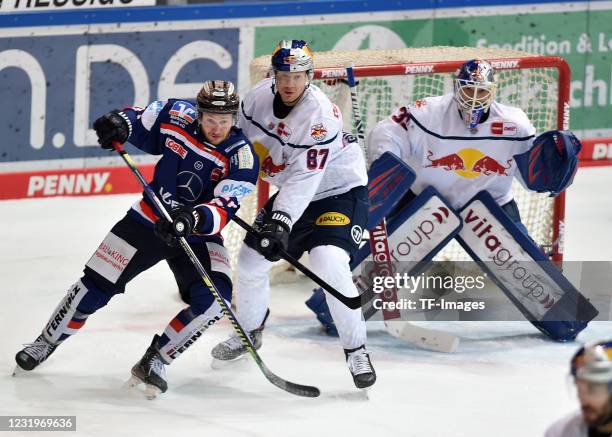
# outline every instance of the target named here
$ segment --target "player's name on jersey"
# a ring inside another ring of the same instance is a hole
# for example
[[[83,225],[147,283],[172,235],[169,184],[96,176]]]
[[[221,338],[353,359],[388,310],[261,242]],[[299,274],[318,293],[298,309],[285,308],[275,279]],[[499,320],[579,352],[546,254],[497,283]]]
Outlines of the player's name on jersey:
[[[0,11],[1,13],[49,10],[82,9],[93,8],[109,8],[124,7],[147,6],[151,6],[155,5],[155,0],[0,0]]]

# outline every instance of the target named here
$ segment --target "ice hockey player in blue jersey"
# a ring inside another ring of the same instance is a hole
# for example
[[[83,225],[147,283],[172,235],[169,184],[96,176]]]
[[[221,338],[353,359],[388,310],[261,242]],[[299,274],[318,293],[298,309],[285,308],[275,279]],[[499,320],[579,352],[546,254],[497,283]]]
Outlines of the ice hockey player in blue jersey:
[[[167,261],[178,283],[179,289],[190,291],[185,298],[189,304],[172,319],[161,335],[155,335],[144,356],[132,369],[133,379],[144,383],[152,396],[167,389],[165,368],[199,338],[206,329],[222,317],[222,309],[203,282],[177,241],[184,235],[221,294],[229,305],[232,289],[230,263],[220,232],[239,208],[240,201],[253,190],[257,179],[259,164],[250,142],[234,124],[239,101],[234,85],[225,81],[206,81],[197,96],[197,107],[187,101],[179,100],[155,101],[145,108],[129,108],[122,111],[114,110],[97,119],[94,124],[101,148],[112,150],[114,141],[130,143],[147,153],[161,156],[155,167],[153,181],[149,184],[165,205],[173,219],[172,223],[159,218],[153,205],[145,196],[134,204],[125,216],[114,226],[86,264],[83,276],[70,287],[39,336],[16,355],[17,366],[27,372],[38,366],[66,339],[79,331],[90,315],[107,304],[114,295],[124,292],[126,284],[136,276],[162,260]]]

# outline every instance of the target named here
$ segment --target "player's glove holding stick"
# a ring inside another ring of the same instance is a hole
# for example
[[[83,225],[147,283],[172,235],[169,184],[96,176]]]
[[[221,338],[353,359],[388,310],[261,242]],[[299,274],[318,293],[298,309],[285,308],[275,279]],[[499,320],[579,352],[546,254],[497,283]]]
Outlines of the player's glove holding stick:
[[[287,250],[292,222],[290,216],[282,211],[272,211],[272,213],[264,217],[260,230],[260,237],[257,250],[268,260],[273,262],[281,259],[280,250]]]
[[[156,235],[168,245],[172,247],[178,246],[180,237],[187,237],[194,232],[212,228],[212,217],[206,214],[202,214],[198,209],[187,206],[180,206],[169,212],[173,222],[168,221],[164,218],[160,218],[155,224],[154,231]]]
[[[105,114],[94,121],[93,127],[98,137],[98,142],[103,149],[110,150],[114,150],[113,141],[116,141],[122,143],[126,142],[131,133],[131,124],[128,117],[122,112],[118,110],[114,110],[106,114]]]

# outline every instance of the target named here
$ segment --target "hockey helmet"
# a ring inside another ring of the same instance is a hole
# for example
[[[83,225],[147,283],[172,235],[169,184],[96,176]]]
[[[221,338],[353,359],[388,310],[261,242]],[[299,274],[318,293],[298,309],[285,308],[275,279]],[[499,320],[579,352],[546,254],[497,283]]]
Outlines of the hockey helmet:
[[[216,113],[223,113],[236,114],[239,106],[239,97],[232,82],[220,80],[209,80],[204,83],[197,96],[197,108],[199,113],[207,112]]]
[[[464,120],[470,129],[475,128],[480,122],[494,100],[496,88],[494,70],[489,62],[479,59],[474,59],[466,62],[462,65],[456,74],[454,85],[454,95]]]
[[[311,81],[314,73],[313,58],[313,54],[307,42],[303,40],[281,40],[273,51],[271,59],[271,67],[274,72],[280,71],[293,72],[297,72],[306,71]]]
[[[612,394],[612,341],[606,341],[587,345],[578,350],[571,360],[571,374],[576,378],[596,383],[608,384],[609,389]]]

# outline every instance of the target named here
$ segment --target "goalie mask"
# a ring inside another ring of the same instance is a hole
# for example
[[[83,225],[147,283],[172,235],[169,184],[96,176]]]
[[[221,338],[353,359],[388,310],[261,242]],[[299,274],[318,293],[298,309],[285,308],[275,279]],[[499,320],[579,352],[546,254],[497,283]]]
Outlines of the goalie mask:
[[[475,59],[464,63],[457,73],[454,83],[454,96],[464,121],[470,129],[474,129],[481,121],[488,110],[495,97],[496,84],[495,83],[494,70],[490,63],[483,60]]]
[[[237,114],[239,103],[239,97],[232,82],[220,80],[209,80],[204,83],[197,96],[197,108],[200,115],[204,112],[227,114]]]
[[[281,40],[278,44],[273,53],[271,59],[271,67],[274,72],[282,71],[289,72],[299,72],[304,71],[308,73],[308,79],[311,81],[314,73],[313,58],[313,54],[307,42],[302,40]]]

